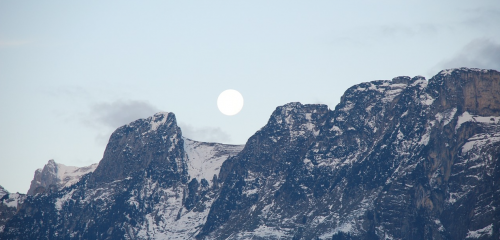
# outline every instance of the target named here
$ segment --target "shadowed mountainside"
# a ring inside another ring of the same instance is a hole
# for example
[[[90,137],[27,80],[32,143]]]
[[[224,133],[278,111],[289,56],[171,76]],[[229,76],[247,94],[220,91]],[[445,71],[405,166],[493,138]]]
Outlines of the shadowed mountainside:
[[[183,137],[173,113],[159,113],[147,119],[141,119],[119,128],[112,134],[103,158],[94,172],[86,174],[75,184],[54,192],[43,192],[26,198],[0,230],[0,239],[27,239],[36,238],[65,239],[190,239],[359,239],[464,239],[468,238],[499,239],[500,214],[500,72],[493,70],[460,68],[442,71],[428,81],[421,77],[401,77],[358,84],[348,89],[333,111],[324,105],[291,103],[276,108],[266,125],[252,136],[244,146],[197,142]]]

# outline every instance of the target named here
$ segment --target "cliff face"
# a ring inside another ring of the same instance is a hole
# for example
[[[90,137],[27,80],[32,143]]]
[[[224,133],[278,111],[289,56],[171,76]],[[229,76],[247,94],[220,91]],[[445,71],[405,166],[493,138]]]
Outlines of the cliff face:
[[[430,87],[436,91],[443,94],[444,96],[440,98],[442,107],[463,106],[463,109],[473,114],[488,116],[492,115],[497,117],[500,110],[500,84],[499,86],[500,77],[497,71],[473,69],[461,68],[463,69],[455,69],[445,70],[433,78],[433,81],[430,82]]]
[[[150,176],[156,180],[160,179],[169,186],[178,182],[184,183],[188,180],[186,163],[182,161],[184,153],[182,136],[180,128],[177,125],[174,113],[158,113],[153,116],[143,120],[138,120],[117,129],[111,136],[103,157],[97,168],[90,178],[90,183],[95,185],[112,182],[118,180],[122,180],[129,177],[137,177],[145,175]]]
[[[499,99],[500,75],[497,71],[473,69],[444,70],[428,81],[420,77],[399,77],[389,81],[375,81],[354,86],[347,90],[335,111],[320,111],[324,106],[314,105],[288,104],[276,110],[265,127],[250,138],[244,150],[237,156],[225,162],[221,171],[221,178],[224,182],[220,195],[213,205],[203,229],[197,238],[226,239],[310,239],[314,238],[329,239],[347,235],[355,239],[460,239],[477,237],[498,239],[498,192],[500,148],[500,118]],[[309,119],[314,121],[301,122],[309,131],[287,131],[277,123],[277,119]]]
[[[175,115],[171,113],[159,113],[146,119],[140,119],[117,129],[111,136],[103,157],[95,171],[82,176],[79,182],[53,191],[44,191],[34,196],[29,196],[14,216],[0,232],[0,239],[33,239],[44,238],[55,239],[66,238],[89,239],[155,239],[170,238],[187,239],[192,238],[204,221],[218,188],[217,176],[221,165],[228,156],[238,154],[243,146],[199,142],[184,138],[180,129],[176,123]],[[51,176],[57,175],[57,164],[50,162],[43,170]]]
[[[44,237],[52,239],[73,238],[92,239],[275,239],[498,239],[500,235],[500,101],[500,73],[495,70],[463,69],[443,70],[428,81],[421,77],[401,77],[358,84],[348,89],[334,111],[323,105],[307,105],[291,103],[276,108],[266,125],[251,137],[244,147],[212,143],[203,143],[183,138],[172,113],[160,113],[147,119],[141,119],[117,129],[111,137],[103,158],[94,172],[83,176],[78,183],[60,190],[27,197],[0,232],[0,239],[28,239]]]
[[[36,170],[32,181],[29,189],[27,193],[29,195],[34,195],[39,193],[54,192],[62,189],[62,188],[70,186],[74,184],[79,181],[82,176],[86,174],[94,171],[98,164],[94,164],[85,167],[81,167],[67,166],[63,164],[57,163],[53,160],[49,160],[47,164],[41,169]]]
[[[18,207],[22,205],[24,200],[26,199],[26,195],[25,194],[15,193],[10,193],[5,189],[1,186],[0,187],[0,233],[2,232],[4,228],[6,223],[16,214],[17,210]]]

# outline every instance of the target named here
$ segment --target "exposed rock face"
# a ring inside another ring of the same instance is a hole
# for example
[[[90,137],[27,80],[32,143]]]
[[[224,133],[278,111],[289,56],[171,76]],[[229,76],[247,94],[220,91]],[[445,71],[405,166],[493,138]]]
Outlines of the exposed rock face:
[[[4,196],[10,193],[4,188],[0,185],[0,199]]]
[[[183,138],[180,128],[176,124],[175,114],[169,113],[159,113],[147,119],[140,119],[117,129],[111,136],[103,157],[96,170],[90,174],[82,176],[78,183],[54,192],[48,192],[29,197],[18,211],[17,218],[10,221],[0,235],[0,239],[35,239],[44,236],[50,239],[68,238],[87,239],[162,239],[166,238],[191,239],[201,227],[216,196],[218,182],[217,178],[222,162],[231,155],[236,155],[243,146],[199,142]],[[39,215],[40,210],[44,215]]]
[[[311,131],[297,131],[291,134],[276,123],[276,119],[305,119],[299,113],[315,107],[309,105],[289,104],[276,110],[265,127],[250,138],[244,150],[237,156],[225,162],[221,171],[221,178],[224,182],[220,195],[213,205],[203,229],[197,238],[218,239],[311,239],[315,238],[330,239],[348,235],[355,239],[460,239],[477,237],[498,239],[500,195],[498,190],[500,149],[500,110],[499,99],[500,75],[497,71],[473,69],[456,69],[443,71],[427,82],[421,77],[399,77],[389,81],[375,81],[354,86],[347,90],[336,110],[321,114],[306,124]],[[282,138],[287,143],[280,145]],[[268,162],[277,163],[268,167]]]
[[[37,169],[35,173],[29,189],[27,193],[29,195],[34,195],[38,193],[53,192],[60,190],[65,187],[67,187],[72,185],[79,181],[82,176],[95,170],[98,164],[93,164],[89,166],[85,167],[81,167],[67,166],[63,164],[57,163],[53,160],[49,160],[43,169]]]
[[[61,190],[28,197],[0,233],[0,239],[64,238],[95,239],[250,239],[500,239],[500,73],[495,70],[463,69],[443,70],[427,82],[423,77],[401,77],[358,84],[348,89],[334,111],[323,105],[287,104],[276,109],[265,126],[251,137],[244,147],[210,143],[203,143],[183,138],[172,113],[160,113],[147,119],[141,119],[116,130],[111,137],[103,158],[95,172],[83,176],[79,182]]]
[[[446,95],[440,98],[442,107],[449,107],[455,105],[459,105],[463,106],[465,110],[473,114],[485,115],[486,116],[493,115],[497,116],[498,112],[500,112],[500,77],[497,71],[474,69],[463,68],[459,69],[452,69],[443,71],[435,77],[431,87],[440,93]]]
[[[127,125],[118,128],[111,136],[102,160],[90,179],[90,183],[95,184],[109,183],[118,180],[122,180],[129,177],[139,177],[145,175],[153,177],[155,180],[162,179],[166,185],[171,185],[178,182],[184,183],[187,182],[187,168],[186,163],[182,161],[184,152],[180,129],[177,125],[174,113],[159,113],[147,119],[135,121]]]
[[[7,221],[11,219],[16,213],[19,206],[22,205],[23,201],[25,200],[26,196],[25,194],[15,193],[10,193],[5,189],[1,186],[0,187],[0,233],[2,232]]]
[[[301,192],[282,191],[280,197],[276,191],[287,179],[299,163],[310,145],[319,134],[319,126],[324,124],[328,109],[326,105],[303,105],[299,103],[290,103],[275,110],[266,126],[265,126],[249,139],[244,149],[238,156],[229,159],[223,164],[219,179],[224,183],[221,194],[212,207],[209,217],[199,237],[217,229],[224,225],[229,233],[216,236],[222,239],[234,233],[242,232],[247,228],[259,226],[259,219],[252,217],[252,212],[259,211],[276,196],[285,201],[294,201],[301,196]],[[234,231],[239,225],[243,228]],[[289,191],[293,187],[288,185]],[[243,238],[250,237],[242,235]],[[294,208],[299,207],[295,204]]]

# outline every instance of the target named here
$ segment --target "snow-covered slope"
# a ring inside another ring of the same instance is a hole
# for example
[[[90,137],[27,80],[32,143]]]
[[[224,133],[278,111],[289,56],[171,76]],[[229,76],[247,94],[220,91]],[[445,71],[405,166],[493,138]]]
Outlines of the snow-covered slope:
[[[137,199],[153,195],[156,193],[162,193],[165,201],[158,202],[155,207],[156,211],[146,214],[145,220],[135,231],[137,232],[134,237],[140,239],[193,239],[196,234],[198,234],[205,221],[213,202],[217,196],[217,190],[216,183],[222,163],[229,157],[237,154],[243,149],[244,145],[229,145],[225,144],[200,142],[185,138],[182,138],[184,142],[185,160],[187,167],[190,181],[189,184],[166,188],[161,187],[149,180],[142,190],[140,196],[130,198],[131,203],[141,206]]]
[[[220,182],[217,180],[221,164],[229,157],[237,155],[244,146],[199,142],[184,138],[176,123],[175,114],[163,112],[145,119],[140,119],[117,129],[111,136],[103,158],[93,173],[82,176],[77,173],[84,172],[72,167],[62,166],[51,160],[38,175],[49,175],[44,183],[59,182],[66,187],[43,192],[28,199],[24,210],[29,212],[18,216],[32,223],[35,230],[29,230],[22,226],[23,238],[39,238],[40,234],[46,235],[49,228],[58,228],[54,231],[50,230],[50,239],[70,234],[72,238],[95,239],[97,234],[105,228],[109,237],[115,239],[193,239],[202,227],[214,201],[218,195]],[[34,219],[33,211],[41,206],[49,207],[44,210],[43,219]],[[67,176],[81,176],[80,180],[76,184],[72,184],[74,179]],[[73,232],[68,233],[64,226],[72,224]],[[12,226],[7,225],[6,236],[12,233]],[[49,219],[56,219],[51,226],[44,224]]]
[[[84,167],[67,166],[63,164],[57,163],[53,160],[49,160],[42,170],[42,168],[36,170],[34,176],[27,194],[29,195],[33,195],[37,193],[48,191],[52,187],[58,190],[72,185],[79,181],[82,176],[86,174],[94,171],[98,165],[97,163]]]
[[[9,220],[15,215],[17,211],[19,206],[21,206],[25,199],[26,199],[26,195],[25,194],[15,193],[10,193],[5,189],[1,186],[0,187],[0,234],[3,232],[5,223]]]
[[[499,71],[462,68],[442,71],[427,82],[423,77],[401,77],[358,84],[348,89],[334,111],[325,111],[326,106],[291,103],[277,108],[266,125],[249,139],[243,151],[223,164],[219,175],[224,183],[198,239],[344,239],[345,235],[357,239],[461,239],[470,238],[499,239],[500,222],[496,216],[500,216],[500,136],[500,75]]]
[[[82,176],[78,182],[70,186],[27,197],[17,208],[5,207],[12,213],[0,234],[1,239],[299,239],[500,239],[500,233],[500,113],[500,75],[499,71],[462,68],[442,71],[428,81],[420,76],[411,78],[405,76],[357,84],[347,90],[333,111],[327,105],[292,103],[277,107],[266,125],[249,138],[244,147],[198,142],[184,138],[173,113],[158,113],[146,119],[140,119],[117,129],[111,136],[102,160],[94,172]],[[46,168],[50,176],[58,176],[56,166]]]
[[[25,194],[17,193],[10,193],[5,189],[1,186],[0,187],[0,204],[9,208],[18,208],[19,205],[21,205],[25,198]]]
[[[218,176],[222,164],[228,157],[236,155],[243,149],[244,145],[233,145],[214,143],[198,142],[184,137],[184,147],[190,179],[196,178],[198,180],[206,179],[212,185],[214,176]]]

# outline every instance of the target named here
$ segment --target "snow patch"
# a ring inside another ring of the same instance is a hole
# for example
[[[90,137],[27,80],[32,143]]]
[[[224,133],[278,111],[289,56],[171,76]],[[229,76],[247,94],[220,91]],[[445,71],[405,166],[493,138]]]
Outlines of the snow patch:
[[[281,229],[277,227],[262,225],[259,226],[259,227],[250,232],[247,232],[239,233],[234,236],[231,236],[227,239],[253,239],[253,237],[258,237],[264,239],[286,239],[290,237],[290,231],[286,231],[285,229]]]
[[[338,133],[340,136],[343,132],[339,127],[334,125],[330,130],[330,131],[334,131]]]
[[[409,86],[411,87],[419,85],[421,89],[425,88],[428,84],[428,81],[424,79],[420,79],[415,81]]]
[[[392,102],[394,98],[401,94],[401,93],[407,85],[405,84],[392,84],[391,87],[391,89],[387,90],[384,93],[384,97],[380,100],[384,103]]]
[[[469,230],[467,234],[466,238],[474,238],[476,239],[485,236],[490,236],[490,238],[493,234],[493,224],[491,224],[481,229],[475,230],[473,231]]]
[[[436,120],[440,123],[443,123],[443,126],[445,126],[449,124],[455,115],[457,111],[457,108],[453,108],[453,109],[446,111],[442,113],[437,113],[435,116]]]
[[[57,178],[59,179],[60,183],[60,189],[71,186],[79,181],[83,175],[95,171],[98,165],[98,163],[96,163],[86,167],[81,167],[67,166],[63,164],[57,163]]]
[[[446,70],[441,70],[443,71],[439,72],[439,74],[444,76],[451,75],[451,73],[456,69],[444,69]]]
[[[167,112],[159,112],[161,113],[157,113],[153,116],[152,116],[150,121],[151,129],[152,131],[156,131],[159,126],[164,124],[166,121],[169,113]]]
[[[474,68],[460,67],[462,68],[457,68],[447,69],[443,70],[438,73],[439,75],[446,76],[451,75],[454,71],[458,70],[460,71],[473,72],[477,72],[486,73],[490,70],[484,69]]]
[[[406,110],[401,116],[401,118],[407,116],[408,112],[408,110]]]
[[[74,189],[69,192],[65,194],[60,198],[57,199],[54,205],[55,205],[55,208],[59,211],[61,211],[64,204],[66,202],[71,198],[73,194],[76,189]]]
[[[255,189],[251,189],[247,190],[244,191],[243,194],[249,196],[257,193],[258,191],[258,190],[256,187]]]
[[[443,225],[442,224],[439,219],[435,219],[434,221],[435,223],[438,227],[438,231],[443,232],[445,231],[445,229]]]
[[[428,125],[427,124],[426,129],[424,134],[421,138],[418,144],[421,145],[427,145],[429,143],[431,131],[433,126],[434,126],[436,121],[430,121]]]
[[[485,124],[499,124],[500,122],[500,116],[485,116],[471,115],[469,112],[465,111],[459,117],[457,121],[457,126],[456,124],[455,131],[457,131],[461,126],[461,125],[467,122],[473,122]]]
[[[424,95],[420,95],[420,102],[422,105],[431,106],[435,99],[431,97],[431,96],[427,94],[422,94]]]
[[[155,205],[153,211],[145,216],[145,221],[142,222],[136,237],[138,239],[194,239],[195,236],[201,228],[200,224],[204,223],[214,199],[209,199],[203,203],[205,206],[203,211],[189,211],[183,207],[182,203],[184,193],[182,188],[162,188],[150,180],[144,189],[140,193],[138,197],[143,197],[154,193],[158,193],[163,196],[161,203]],[[134,200],[130,199],[132,203]]]
[[[2,201],[1,203],[6,206],[12,208],[16,208],[16,210],[21,203],[22,205],[22,203],[24,199],[24,195],[17,193],[10,193],[8,196],[8,198],[3,200]]]
[[[457,124],[455,128],[455,131],[459,129],[463,123],[468,122],[473,120],[473,116],[471,115],[466,111],[461,115],[460,115],[457,121]]]
[[[221,165],[228,157],[236,155],[243,149],[244,145],[228,145],[216,143],[210,143],[198,142],[184,137],[184,149],[186,153],[188,172],[191,179],[196,178],[199,182],[201,179],[205,179],[212,184],[213,176],[219,174]]]
[[[340,110],[345,112],[349,112],[350,110],[354,108],[355,104],[349,101],[347,102],[346,102],[344,107],[341,109]]]
[[[486,145],[488,145],[492,144],[496,142],[500,142],[500,133],[494,133],[492,134],[477,134],[467,140],[467,142],[463,145],[461,150],[462,154],[464,154],[475,148],[481,149],[482,148]]]

